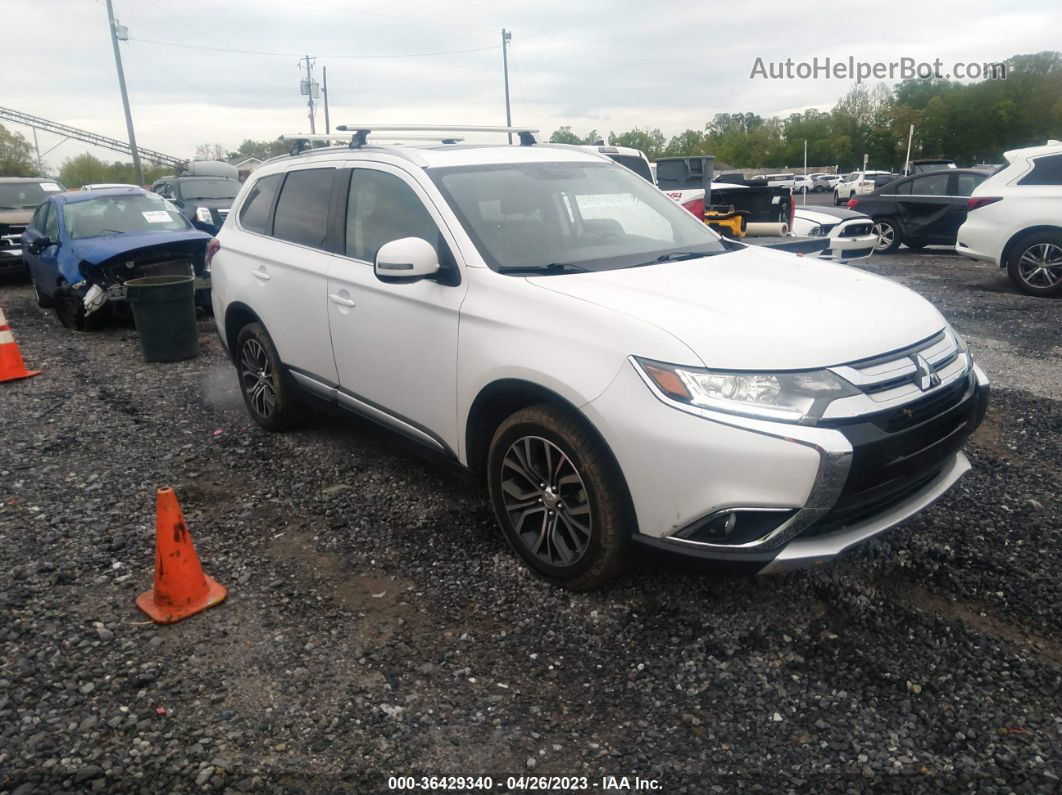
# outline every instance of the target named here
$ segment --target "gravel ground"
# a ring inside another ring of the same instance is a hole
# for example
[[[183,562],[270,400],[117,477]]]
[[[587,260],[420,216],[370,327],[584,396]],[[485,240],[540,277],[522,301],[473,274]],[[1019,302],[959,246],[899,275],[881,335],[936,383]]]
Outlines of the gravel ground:
[[[916,791],[1057,792],[1062,774],[1062,659],[1059,564],[1062,403],[1060,303],[1015,295],[997,271],[941,252],[902,251],[865,267],[900,279],[935,301],[963,334],[995,383],[989,418],[968,447],[975,469],[930,510],[825,567],[764,578],[722,577],[653,564],[595,593],[572,595],[527,575],[500,539],[479,488],[429,464],[380,432],[315,415],[304,429],[277,436],[251,426],[210,321],[201,322],[202,355],[195,362],[143,364],[132,329],[119,323],[89,336],[63,330],[21,284],[0,285],[0,299],[27,360],[45,375],[0,387],[0,792],[101,791],[381,791],[394,774],[585,774],[593,791],[605,775],[653,777],[665,792]],[[207,571],[231,589],[227,603],[172,627],[147,624],[132,599],[151,585],[154,488],[174,485]]]

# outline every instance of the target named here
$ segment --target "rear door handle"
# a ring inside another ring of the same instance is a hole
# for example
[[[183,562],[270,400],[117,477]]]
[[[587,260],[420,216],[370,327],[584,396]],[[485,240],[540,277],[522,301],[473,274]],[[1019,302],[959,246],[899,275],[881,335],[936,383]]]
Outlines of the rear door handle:
[[[356,301],[338,294],[329,294],[329,297],[332,302],[342,306],[352,308],[356,306]]]
[[[271,279],[271,277],[265,270],[259,269],[251,272],[254,277],[262,281],[267,281]]]

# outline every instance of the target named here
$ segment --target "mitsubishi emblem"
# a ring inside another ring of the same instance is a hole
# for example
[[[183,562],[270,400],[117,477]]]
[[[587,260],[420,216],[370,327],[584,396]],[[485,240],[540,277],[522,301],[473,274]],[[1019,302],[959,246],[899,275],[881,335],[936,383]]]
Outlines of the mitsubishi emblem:
[[[940,378],[932,369],[927,360],[921,354],[916,354],[910,357],[915,366],[914,382],[922,392],[940,384]]]

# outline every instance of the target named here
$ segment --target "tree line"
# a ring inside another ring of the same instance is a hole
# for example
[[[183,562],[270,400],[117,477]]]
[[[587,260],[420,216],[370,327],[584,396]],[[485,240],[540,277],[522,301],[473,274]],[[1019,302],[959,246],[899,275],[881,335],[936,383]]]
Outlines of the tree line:
[[[865,153],[870,167],[885,170],[903,166],[910,124],[916,125],[911,157],[950,157],[965,165],[1002,162],[1003,151],[1044,143],[1050,138],[1062,138],[1062,52],[1047,51],[1034,54],[1016,55],[1007,60],[1007,79],[966,83],[937,79],[920,79],[901,82],[893,87],[856,85],[827,112],[813,109],[783,117],[764,117],[752,112],[716,114],[701,130],[689,129],[668,139],[659,129],[637,129],[602,136],[595,130],[581,136],[565,125],[551,135],[551,143],[590,144],[601,142],[640,149],[652,160],[667,156],[714,155],[716,159],[736,168],[793,167],[803,163],[805,140],[809,165],[837,164],[843,171],[860,167]]]

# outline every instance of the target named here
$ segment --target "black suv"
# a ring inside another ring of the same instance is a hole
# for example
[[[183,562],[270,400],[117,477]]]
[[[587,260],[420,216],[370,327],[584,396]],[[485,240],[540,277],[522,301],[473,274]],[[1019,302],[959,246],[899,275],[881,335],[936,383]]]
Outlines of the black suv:
[[[177,175],[160,178],[152,184],[152,191],[171,201],[196,228],[214,235],[222,226],[234,199],[243,185],[238,178],[238,170],[223,162],[191,162]]]

